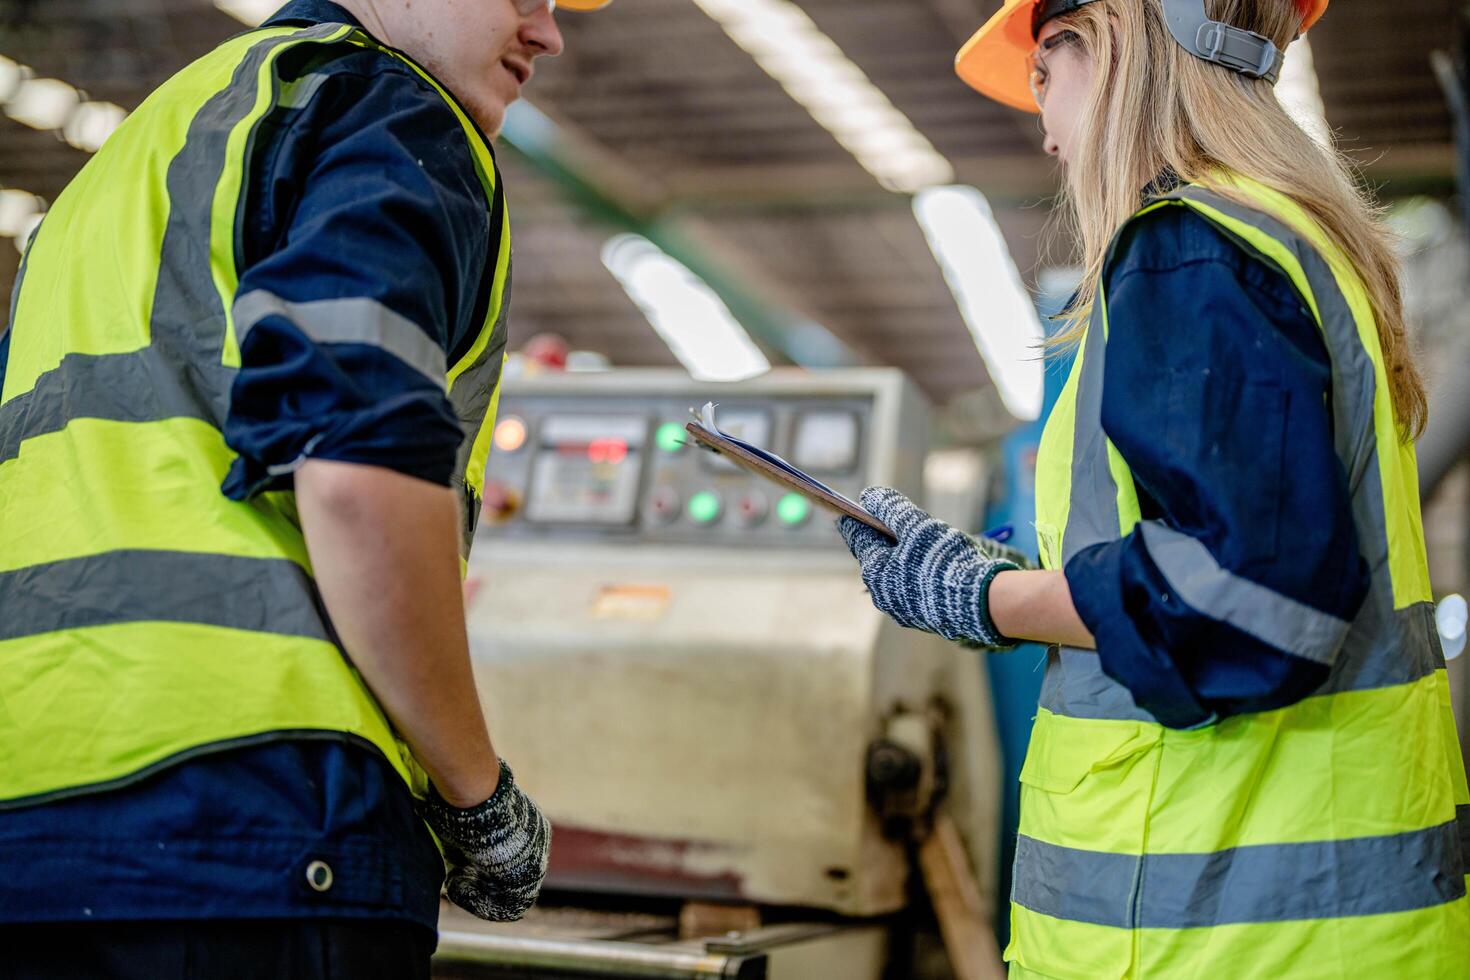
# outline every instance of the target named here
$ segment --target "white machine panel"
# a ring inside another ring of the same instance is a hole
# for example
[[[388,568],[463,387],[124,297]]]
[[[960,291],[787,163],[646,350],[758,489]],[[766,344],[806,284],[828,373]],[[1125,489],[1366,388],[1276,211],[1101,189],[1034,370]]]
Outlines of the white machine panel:
[[[505,446],[491,454],[485,514],[470,563],[474,589],[468,617],[478,684],[497,745],[554,822],[551,888],[811,907],[862,916],[890,913],[906,902],[906,847],[884,837],[867,795],[867,755],[897,714],[929,712],[944,718],[950,809],[969,843],[982,883],[994,879],[999,764],[980,657],[925,634],[899,629],[874,609],[830,516],[791,500],[752,474],[710,466],[713,456],[684,443],[690,407],[716,401],[722,427],[737,428],[851,496],[870,484],[888,484],[918,497],[929,432],[925,405],[897,371],[810,373],[792,370],[737,385],[703,385],[678,372],[619,372],[526,379],[508,384],[500,404]]]

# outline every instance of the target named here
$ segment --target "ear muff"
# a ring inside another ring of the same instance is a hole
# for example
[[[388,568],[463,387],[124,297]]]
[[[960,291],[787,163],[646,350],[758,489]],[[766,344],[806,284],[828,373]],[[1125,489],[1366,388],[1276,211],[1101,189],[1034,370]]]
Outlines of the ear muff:
[[[979,92],[1002,103],[1027,112],[1037,112],[1027,81],[1030,70],[1030,55],[1035,49],[1036,31],[1050,18],[1076,9],[1093,0],[1004,0],[1001,8],[971,38],[956,56],[956,69],[961,79]],[[1210,20],[1204,13],[1204,0],[1162,0],[1172,34],[1192,53],[1255,77],[1276,79],[1282,65],[1282,54],[1267,38]],[[1323,16],[1330,0],[1292,0],[1301,15],[1303,33]],[[1178,22],[1170,15],[1171,7],[1179,10]]]
[[[1274,84],[1280,74],[1283,54],[1271,40],[1257,33],[1212,20],[1206,12],[1204,0],[1161,0],[1167,27],[1176,42],[1195,57],[1217,64],[1253,78],[1262,78]]]

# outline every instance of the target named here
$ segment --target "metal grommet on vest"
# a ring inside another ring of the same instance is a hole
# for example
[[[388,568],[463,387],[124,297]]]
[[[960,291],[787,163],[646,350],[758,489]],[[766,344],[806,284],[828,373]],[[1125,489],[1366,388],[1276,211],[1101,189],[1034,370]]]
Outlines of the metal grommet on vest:
[[[312,860],[305,869],[305,878],[308,886],[314,891],[320,893],[328,892],[333,887],[334,877],[332,869],[327,863],[321,860]]]

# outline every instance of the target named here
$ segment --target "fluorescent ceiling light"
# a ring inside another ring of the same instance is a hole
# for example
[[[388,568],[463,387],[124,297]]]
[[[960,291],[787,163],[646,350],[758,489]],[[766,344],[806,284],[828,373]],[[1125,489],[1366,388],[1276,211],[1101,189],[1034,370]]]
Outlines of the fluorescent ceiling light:
[[[18,252],[24,255],[32,236],[45,216],[45,212],[41,211],[34,214],[25,221],[14,240],[14,244]]]
[[[86,101],[82,93],[66,82],[50,78],[35,78],[32,69],[0,55],[0,105],[5,113],[17,121],[40,130],[58,131],[67,142],[78,149],[95,153],[128,115],[127,110],[110,102]]]
[[[925,189],[914,197],[914,213],[942,270],[1002,400],[1013,415],[1025,421],[1038,419],[1043,404],[1044,372],[1040,347],[1044,336],[1031,296],[1025,288],[986,198],[973,187],[951,186]]]
[[[214,0],[214,4],[217,8],[249,26],[258,26],[284,5],[284,0]]]
[[[1039,417],[1044,389],[1040,347],[1043,334],[1031,297],[1025,288],[985,198],[974,188],[952,186],[955,169],[913,124],[800,8],[787,0],[694,0],[743,49],[889,190],[915,195],[913,208],[1005,404],[1016,417],[1030,421]]]
[[[0,190],[0,237],[12,238],[17,249],[23,254],[33,232],[39,225],[46,212],[46,203],[42,198],[24,191],[6,188]]]
[[[0,56],[0,105],[9,102],[19,90],[22,83],[32,76],[33,72],[28,68],[4,56]]]
[[[126,109],[109,102],[85,102],[80,105],[62,129],[63,138],[75,148],[93,153],[97,152],[128,115]]]
[[[40,130],[57,130],[65,125],[82,101],[82,96],[74,87],[60,80],[48,78],[30,78],[23,81],[17,90],[4,106],[4,112],[16,121]]]
[[[691,271],[642,236],[627,234],[610,239],[601,253],[603,262],[675,355],[695,380],[725,382],[744,380],[767,372],[771,365],[717,294]]]
[[[1327,121],[1311,47],[1306,38],[1301,38],[1288,46],[1281,75],[1275,90],[1279,101],[1288,113],[1312,138],[1325,147],[1332,146],[1332,133]]]
[[[46,203],[36,195],[16,189],[0,189],[0,237],[18,238],[33,216],[44,211]]]
[[[908,194],[955,179],[953,167],[825,33],[821,32],[806,13],[787,0],[694,0],[711,18],[829,132],[887,189]]]

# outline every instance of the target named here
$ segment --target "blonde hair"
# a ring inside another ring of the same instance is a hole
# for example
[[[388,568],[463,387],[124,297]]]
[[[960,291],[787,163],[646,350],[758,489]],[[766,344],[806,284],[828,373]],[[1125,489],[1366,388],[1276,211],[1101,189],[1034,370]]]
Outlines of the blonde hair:
[[[1113,236],[1140,207],[1140,191],[1166,170],[1253,208],[1261,205],[1217,178],[1222,171],[1246,176],[1290,198],[1318,222],[1332,242],[1345,253],[1363,281],[1375,318],[1400,435],[1407,442],[1422,433],[1427,413],[1426,395],[1405,334],[1398,264],[1390,235],[1342,155],[1317,143],[1286,114],[1267,81],[1250,78],[1192,56],[1173,40],[1163,19],[1160,0],[1100,0],[1058,19],[1059,26],[1075,31],[1094,68],[1092,86],[1071,141],[1074,150],[1067,169],[1066,210],[1085,272],[1078,303],[1067,315],[1071,322],[1051,343],[1052,347],[1075,345],[1086,325]],[[1263,34],[1283,50],[1298,32],[1302,17],[1292,0],[1206,0],[1211,18]]]

